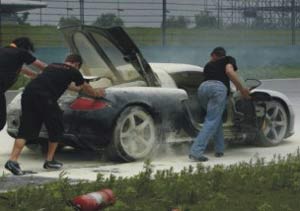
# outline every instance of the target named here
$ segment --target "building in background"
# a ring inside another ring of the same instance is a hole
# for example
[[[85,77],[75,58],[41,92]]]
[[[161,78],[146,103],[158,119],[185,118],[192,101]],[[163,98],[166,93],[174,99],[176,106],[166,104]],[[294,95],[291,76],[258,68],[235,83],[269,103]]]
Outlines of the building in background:
[[[0,0],[0,2],[1,20],[2,24],[12,24],[25,22],[29,14],[29,10],[35,9],[46,8],[47,7],[47,3],[43,2],[32,1],[20,0]],[[23,12],[24,10],[25,12],[20,14],[20,12]]]

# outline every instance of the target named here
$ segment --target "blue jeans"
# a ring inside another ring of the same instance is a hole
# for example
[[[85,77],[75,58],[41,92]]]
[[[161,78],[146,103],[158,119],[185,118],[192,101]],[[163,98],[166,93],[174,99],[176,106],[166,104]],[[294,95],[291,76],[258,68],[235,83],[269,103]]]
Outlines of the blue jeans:
[[[220,81],[210,80],[211,81],[206,81],[202,83],[198,89],[198,97],[200,102],[201,108],[205,110],[206,114],[202,129],[201,130],[195,140],[190,150],[190,155],[194,156],[194,157],[198,158],[202,156],[205,150],[210,139],[214,137],[215,143],[215,152],[224,152],[224,140],[222,124],[222,119],[223,113],[227,103],[227,89],[225,85]]]

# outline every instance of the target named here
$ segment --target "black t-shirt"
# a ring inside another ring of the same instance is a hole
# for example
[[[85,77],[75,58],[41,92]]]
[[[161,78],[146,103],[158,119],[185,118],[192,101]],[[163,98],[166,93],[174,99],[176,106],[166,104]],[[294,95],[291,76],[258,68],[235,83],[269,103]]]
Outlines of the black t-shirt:
[[[236,62],[234,58],[230,56],[225,56],[215,61],[211,61],[206,64],[204,68],[204,75],[205,81],[210,80],[217,80],[223,82],[225,86],[226,86],[228,90],[228,95],[230,91],[230,80],[225,71],[227,63],[228,64],[232,64],[234,68],[234,69],[236,72],[238,68],[237,67]]]
[[[26,64],[28,65],[32,63],[37,59],[27,51],[19,48],[7,47],[4,48],[0,48],[0,90],[2,91],[6,91],[15,81],[23,65]]]
[[[26,87],[24,91],[24,95],[34,93],[48,97],[51,99],[56,101],[65,91],[68,87],[71,82],[75,82],[76,86],[80,86],[84,83],[84,79],[81,73],[77,69],[72,67],[65,64],[49,64],[40,75],[29,83]]]

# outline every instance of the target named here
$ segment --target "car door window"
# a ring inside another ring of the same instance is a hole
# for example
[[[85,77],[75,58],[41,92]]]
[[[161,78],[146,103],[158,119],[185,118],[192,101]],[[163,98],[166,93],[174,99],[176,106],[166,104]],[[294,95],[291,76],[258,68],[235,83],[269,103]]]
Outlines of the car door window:
[[[74,39],[75,45],[76,47],[83,59],[83,64],[81,70],[82,71],[84,75],[91,76],[100,76],[106,78],[108,78],[114,81],[115,80],[115,76],[106,63],[96,50],[95,48],[83,33],[78,32],[74,34]]]
[[[127,62],[124,60],[124,56],[120,50],[115,46],[107,39],[103,36],[97,33],[92,33],[92,34],[94,38],[105,53],[113,64],[120,75],[124,81],[125,82],[133,81],[138,80],[143,80],[139,73],[137,71],[132,64]]]

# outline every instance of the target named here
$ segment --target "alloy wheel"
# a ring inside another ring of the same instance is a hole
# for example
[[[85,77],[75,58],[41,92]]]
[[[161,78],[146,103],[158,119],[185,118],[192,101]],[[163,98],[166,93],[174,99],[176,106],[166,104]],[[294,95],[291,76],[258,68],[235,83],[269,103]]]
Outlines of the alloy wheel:
[[[279,143],[284,139],[287,129],[288,122],[288,118],[285,110],[281,103],[276,101],[271,101],[266,103],[266,114],[265,121],[263,127],[263,133],[266,139],[271,143],[275,145]]]
[[[120,143],[123,149],[127,154],[133,158],[138,159],[144,158],[146,156],[151,152],[156,142],[156,135],[155,124],[151,115],[146,112],[142,109],[133,109],[123,120],[121,125],[120,136]]]

